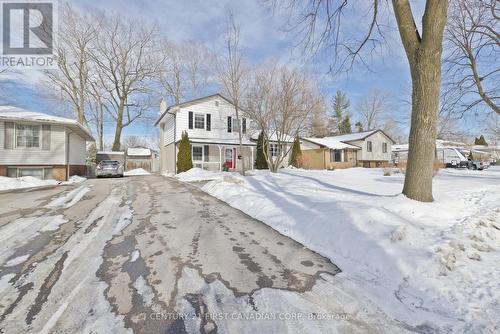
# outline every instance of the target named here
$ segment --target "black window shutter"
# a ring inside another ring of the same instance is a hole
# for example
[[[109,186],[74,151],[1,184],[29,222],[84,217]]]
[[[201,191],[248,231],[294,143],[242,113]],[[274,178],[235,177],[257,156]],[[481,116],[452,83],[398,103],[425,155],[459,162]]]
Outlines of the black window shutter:
[[[45,150],[50,150],[51,134],[51,126],[47,124],[43,124],[42,127],[42,149]]]
[[[204,161],[207,162],[209,161],[209,145],[204,145]]]
[[[207,131],[211,131],[211,114],[207,114],[206,117],[206,129]]]
[[[190,111],[189,114],[188,127],[189,129],[193,129],[193,112]]]
[[[242,133],[245,134],[246,134],[246,124],[247,126],[246,122],[247,124],[246,120],[247,122],[246,118],[243,118],[242,121]]]
[[[231,116],[228,116],[227,119],[227,129],[228,133],[231,133],[232,131],[232,120]]]

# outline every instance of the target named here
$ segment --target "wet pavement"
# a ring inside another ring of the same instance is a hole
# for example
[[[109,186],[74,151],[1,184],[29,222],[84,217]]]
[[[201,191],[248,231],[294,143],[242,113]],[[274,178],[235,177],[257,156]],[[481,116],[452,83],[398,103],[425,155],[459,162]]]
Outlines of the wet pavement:
[[[327,259],[280,234],[273,229],[193,187],[161,176],[89,180],[81,184],[33,191],[22,191],[0,194],[0,333],[246,333],[299,332],[313,333],[352,332],[401,332],[401,328],[390,320],[367,300],[352,289],[351,285],[337,276],[340,270]]]

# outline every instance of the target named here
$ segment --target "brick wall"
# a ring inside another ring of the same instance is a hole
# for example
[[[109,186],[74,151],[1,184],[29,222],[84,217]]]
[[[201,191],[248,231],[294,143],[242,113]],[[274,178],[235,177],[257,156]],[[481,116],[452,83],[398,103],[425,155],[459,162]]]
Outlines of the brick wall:
[[[86,166],[84,165],[70,165],[69,168],[69,175],[71,176],[76,175],[81,176],[85,176],[86,174]]]
[[[66,166],[62,165],[60,166],[53,166],[52,171],[52,178],[59,181],[64,181],[67,179],[66,170]]]

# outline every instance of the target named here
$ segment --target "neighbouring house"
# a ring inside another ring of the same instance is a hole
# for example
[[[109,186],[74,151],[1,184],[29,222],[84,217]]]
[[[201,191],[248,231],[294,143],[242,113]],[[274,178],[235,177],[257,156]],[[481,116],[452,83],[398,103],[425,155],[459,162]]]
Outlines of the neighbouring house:
[[[160,128],[160,173],[176,172],[176,162],[179,144],[183,132],[187,132],[190,140],[193,166],[208,170],[221,171],[226,165],[229,170],[238,171],[242,169],[241,159],[245,159],[245,166],[248,170],[253,168],[256,151],[256,142],[251,139],[251,123],[249,119],[240,116],[243,136],[242,141],[242,151],[239,147],[239,126],[236,117],[234,105],[226,98],[220,94],[212,95],[189,101],[167,107],[163,101],[160,107],[161,116],[155,124]]]
[[[394,140],[381,130],[376,129],[374,130],[321,138],[302,138],[301,148],[302,149],[304,168],[317,169],[347,168],[356,166],[363,167],[379,167],[391,161],[391,151]]]
[[[126,152],[125,165],[125,170],[128,171],[141,168],[149,172],[152,172],[152,164],[153,156],[152,151],[148,148],[138,147],[133,148],[127,148]]]
[[[94,140],[89,130],[75,120],[28,111],[20,108],[9,106],[0,106],[0,176],[16,177],[31,176],[43,179],[67,180],[71,175],[78,175],[82,176],[86,174],[86,142]]]
[[[357,153],[361,148],[357,146],[344,143],[334,138],[336,137],[326,137],[324,138],[302,138],[301,143],[303,168],[310,169],[340,169],[344,168],[355,167],[357,163]]]

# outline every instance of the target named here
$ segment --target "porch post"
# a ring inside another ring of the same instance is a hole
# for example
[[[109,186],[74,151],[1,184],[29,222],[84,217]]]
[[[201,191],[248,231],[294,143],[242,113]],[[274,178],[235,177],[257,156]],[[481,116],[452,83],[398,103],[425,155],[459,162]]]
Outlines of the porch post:
[[[222,149],[221,145],[218,145],[219,151],[219,169],[221,173],[222,171]]]
[[[254,168],[254,148],[253,146],[249,147],[251,148],[251,170],[255,169]]]
[[[202,156],[201,165],[201,169],[203,169],[204,165],[204,145],[202,148]]]

